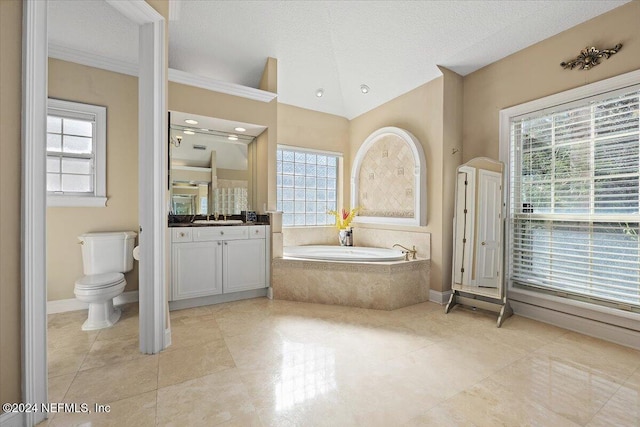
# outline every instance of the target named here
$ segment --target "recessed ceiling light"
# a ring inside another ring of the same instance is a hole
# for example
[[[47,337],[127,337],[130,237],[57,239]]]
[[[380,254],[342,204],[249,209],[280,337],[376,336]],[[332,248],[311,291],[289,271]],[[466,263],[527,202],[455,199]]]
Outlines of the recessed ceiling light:
[[[364,94],[365,94],[369,93],[370,89],[367,85],[363,84],[360,87],[361,92]]]
[[[235,131],[240,132],[245,132],[246,130],[245,128],[241,127],[237,127],[236,126]]]
[[[322,97],[324,93],[324,90],[322,88],[318,88],[320,89],[317,89],[315,94],[316,94],[317,97]]]
[[[238,136],[236,135],[230,135],[229,134],[228,139],[232,141],[236,141],[238,140]]]
[[[189,135],[193,135],[196,133],[191,130],[184,130],[183,133]]]
[[[194,125],[198,124],[198,121],[191,119],[187,119],[183,121],[185,121],[185,123],[189,124]]]
[[[209,132],[209,129],[203,128],[200,129],[200,130],[205,132]]]

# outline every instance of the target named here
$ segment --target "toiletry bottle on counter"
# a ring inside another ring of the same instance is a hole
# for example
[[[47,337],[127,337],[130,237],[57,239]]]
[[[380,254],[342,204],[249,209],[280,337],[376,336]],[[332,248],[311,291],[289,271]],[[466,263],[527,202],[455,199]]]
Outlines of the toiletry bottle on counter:
[[[350,229],[348,229],[346,233],[346,246],[353,246],[353,231]]]

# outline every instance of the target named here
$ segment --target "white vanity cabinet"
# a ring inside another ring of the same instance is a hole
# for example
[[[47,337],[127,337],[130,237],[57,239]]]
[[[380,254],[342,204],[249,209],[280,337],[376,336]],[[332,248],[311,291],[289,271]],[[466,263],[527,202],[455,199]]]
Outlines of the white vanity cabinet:
[[[173,242],[172,246],[172,274],[171,299],[174,300],[221,294],[222,290],[222,242]]]
[[[229,226],[227,227],[182,227],[172,228],[171,297],[172,301],[258,289],[267,287],[267,263],[269,262],[267,248],[268,226]]]
[[[249,231],[249,238],[245,240],[233,240],[224,242],[223,251],[223,280],[225,292],[234,292],[262,288],[266,287],[266,265],[265,260],[266,256],[265,233],[264,225],[262,228],[258,227],[251,227]]]

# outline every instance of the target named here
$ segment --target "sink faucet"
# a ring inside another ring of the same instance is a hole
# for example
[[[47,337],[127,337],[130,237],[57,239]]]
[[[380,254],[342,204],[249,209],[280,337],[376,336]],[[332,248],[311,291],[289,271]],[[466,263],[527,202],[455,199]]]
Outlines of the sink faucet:
[[[395,247],[397,246],[403,248],[403,251],[402,251],[405,255],[405,260],[408,261],[409,257],[410,253],[412,255],[412,259],[417,259],[416,255],[417,251],[415,245],[413,245],[412,249],[409,249],[399,244],[395,244],[391,247]]]

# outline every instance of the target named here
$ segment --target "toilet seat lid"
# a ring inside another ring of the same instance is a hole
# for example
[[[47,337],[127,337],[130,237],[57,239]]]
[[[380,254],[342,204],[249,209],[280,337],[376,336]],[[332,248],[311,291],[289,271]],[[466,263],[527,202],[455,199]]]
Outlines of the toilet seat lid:
[[[121,273],[114,272],[112,273],[108,273],[93,275],[84,276],[76,281],[75,285],[77,289],[98,289],[112,286],[117,285],[124,281],[124,275]]]

